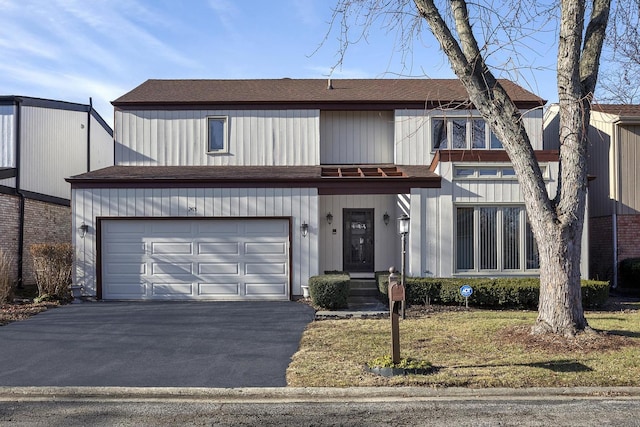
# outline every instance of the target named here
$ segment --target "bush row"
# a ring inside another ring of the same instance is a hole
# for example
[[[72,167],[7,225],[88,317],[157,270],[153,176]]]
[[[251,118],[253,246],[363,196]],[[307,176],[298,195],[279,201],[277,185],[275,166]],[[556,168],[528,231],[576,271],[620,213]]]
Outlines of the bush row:
[[[349,284],[350,276],[347,274],[325,274],[327,275],[314,276],[310,278],[308,283],[310,296],[314,305],[330,310],[343,308],[347,308],[347,301],[349,293]]]
[[[410,304],[436,304],[451,305],[464,303],[464,298],[460,293],[460,287],[466,284],[473,288],[473,294],[469,299],[469,303],[477,307],[496,308],[537,309],[538,304],[540,283],[538,278],[426,278],[407,277],[405,281],[406,289],[406,301]],[[607,301],[609,294],[609,282],[583,280],[581,284],[583,308],[595,308],[603,306]],[[378,289],[387,298],[388,274],[380,273],[377,276]]]

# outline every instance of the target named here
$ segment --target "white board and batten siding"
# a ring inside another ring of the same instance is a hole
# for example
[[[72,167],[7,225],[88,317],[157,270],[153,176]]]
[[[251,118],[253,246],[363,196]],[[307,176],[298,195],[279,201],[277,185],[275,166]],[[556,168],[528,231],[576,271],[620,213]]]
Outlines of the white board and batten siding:
[[[206,165],[221,166],[272,166],[317,165],[319,161],[319,110],[149,110],[133,111],[115,110],[115,159],[117,165],[202,166]],[[207,152],[208,125],[206,117],[227,117],[228,143],[228,152],[212,154]]]
[[[240,188],[234,189],[222,188],[138,188],[122,189],[74,189],[72,194],[73,218],[73,229],[77,230],[83,222],[90,227],[85,237],[81,238],[79,233],[73,233],[73,239],[76,250],[76,267],[74,271],[74,282],[83,286],[87,295],[97,295],[97,252],[96,218],[101,218],[106,225],[111,220],[158,219],[162,217],[171,217],[165,221],[184,220],[183,226],[194,227],[199,221],[236,220],[248,219],[244,223],[250,224],[251,220],[266,219],[291,219],[290,251],[291,291],[294,296],[302,294],[301,285],[306,284],[309,277],[318,274],[318,200],[317,189],[303,188]],[[307,237],[301,236],[300,227],[304,221],[310,226]],[[229,297],[210,295],[206,298],[234,299]],[[192,235],[191,246],[197,245],[197,236]],[[198,264],[198,259],[187,262]],[[197,216],[197,221],[188,221]]]
[[[148,300],[181,299],[215,300],[220,299],[289,299],[289,219],[147,219],[104,220],[101,227],[102,233],[101,251],[102,261],[102,299]]]
[[[389,164],[394,163],[394,116],[393,111],[321,111],[320,116],[320,163],[325,164]]]

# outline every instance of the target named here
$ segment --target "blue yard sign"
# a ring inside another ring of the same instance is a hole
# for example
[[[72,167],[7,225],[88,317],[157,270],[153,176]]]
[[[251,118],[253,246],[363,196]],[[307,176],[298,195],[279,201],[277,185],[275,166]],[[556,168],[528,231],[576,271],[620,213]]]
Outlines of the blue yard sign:
[[[463,285],[460,289],[460,293],[463,297],[467,298],[469,297],[473,294],[473,290],[471,286],[467,285]]]
[[[465,299],[465,305],[467,309],[468,307],[468,298],[473,294],[473,290],[471,286],[467,285],[463,285],[460,289],[460,293]]]

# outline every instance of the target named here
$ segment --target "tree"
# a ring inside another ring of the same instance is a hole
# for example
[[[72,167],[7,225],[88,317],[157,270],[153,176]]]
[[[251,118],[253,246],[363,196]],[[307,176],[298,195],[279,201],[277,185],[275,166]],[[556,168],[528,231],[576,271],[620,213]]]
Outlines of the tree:
[[[523,21],[528,9],[538,9],[538,4],[513,0],[508,14],[496,11],[493,1],[473,3],[473,17],[465,0],[448,0],[438,7],[433,0],[340,0],[334,14],[334,22],[339,19],[342,26],[342,55],[349,45],[348,26],[355,14],[363,25],[369,25],[379,16],[390,26],[403,24],[403,18],[409,17],[410,26],[401,28],[400,33],[406,41],[406,27],[413,33],[421,28],[417,20],[425,22],[447,58],[454,72],[466,89],[470,100],[502,142],[517,174],[533,234],[537,242],[540,258],[540,295],[538,317],[532,331],[536,333],[552,333],[569,336],[589,329],[582,307],[580,281],[581,237],[583,230],[587,183],[587,129],[590,117],[591,103],[596,86],[600,60],[610,9],[610,0],[594,0],[589,10],[583,0],[565,0],[541,10],[540,15],[553,17],[559,7],[557,68],[560,132],[559,173],[557,191],[554,197],[548,194],[532,145],[523,126],[520,113],[494,75],[495,66],[490,67],[486,60],[488,53],[503,47],[493,36],[498,30],[488,18],[493,12],[496,24],[508,38],[512,48],[527,31],[536,32]]]
[[[604,102],[624,104],[640,103],[640,0],[629,0],[618,4],[610,19],[610,28],[605,43],[608,66],[603,69],[600,77],[599,88],[596,93],[598,102]]]

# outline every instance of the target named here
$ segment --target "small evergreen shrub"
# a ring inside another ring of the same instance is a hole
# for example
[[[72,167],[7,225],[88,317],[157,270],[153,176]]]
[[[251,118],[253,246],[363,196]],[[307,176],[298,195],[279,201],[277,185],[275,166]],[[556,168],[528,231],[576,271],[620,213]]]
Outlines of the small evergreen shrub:
[[[581,285],[583,308],[599,308],[605,305],[609,296],[609,282],[606,282],[591,280],[582,281],[582,287]]]
[[[628,258],[623,260],[620,264],[620,272],[622,280],[621,287],[627,288],[636,289],[640,288],[640,258]]]
[[[34,268],[39,300],[50,300],[54,299],[63,300],[70,298],[69,287],[71,283],[71,279],[73,251],[71,244],[65,243],[44,243],[31,245],[29,249],[33,259]]]
[[[12,269],[12,258],[7,254],[4,251],[0,250],[0,304],[4,304],[10,301],[13,295],[13,283],[14,281],[12,277],[13,274]]]
[[[330,310],[344,308],[348,306],[347,301],[349,293],[349,283],[350,277],[346,274],[332,274],[330,275],[324,275],[314,276],[310,278],[308,283],[310,296],[314,305]]]

